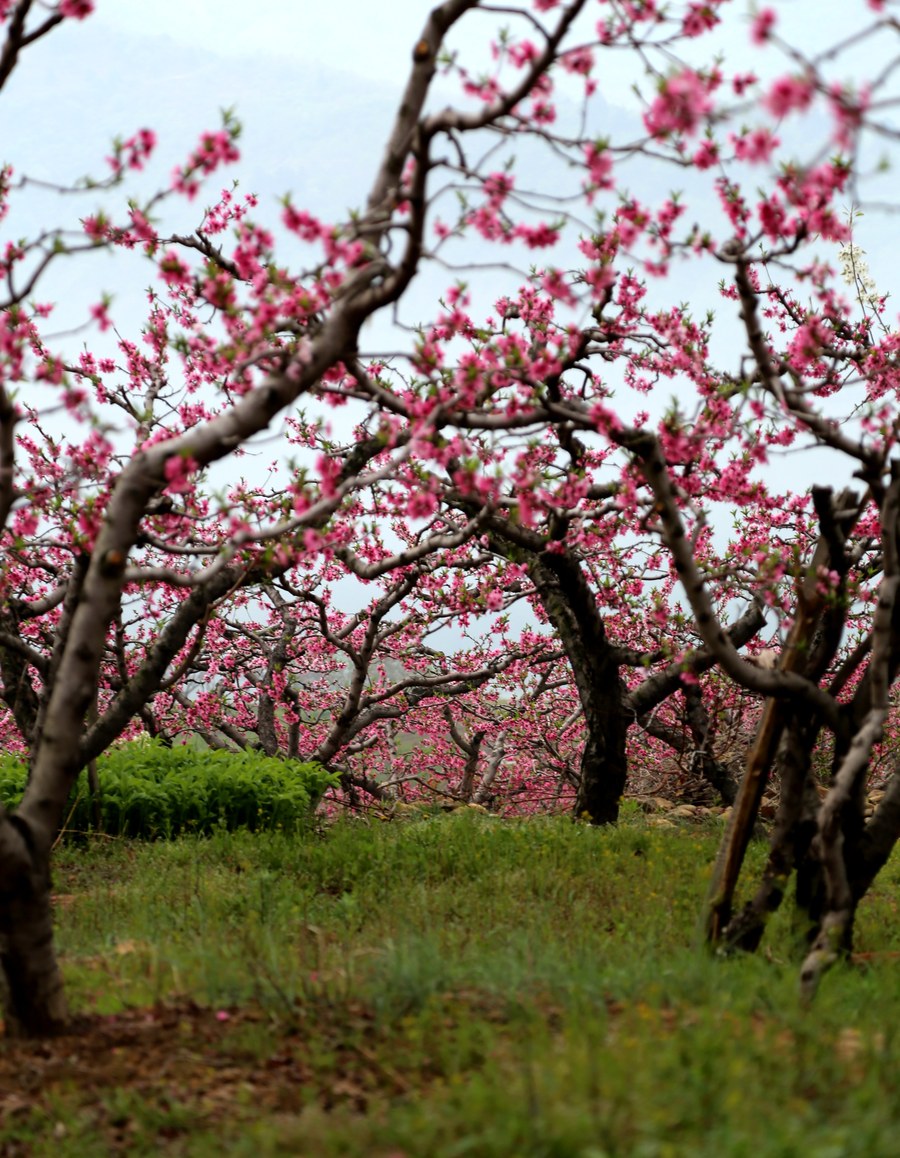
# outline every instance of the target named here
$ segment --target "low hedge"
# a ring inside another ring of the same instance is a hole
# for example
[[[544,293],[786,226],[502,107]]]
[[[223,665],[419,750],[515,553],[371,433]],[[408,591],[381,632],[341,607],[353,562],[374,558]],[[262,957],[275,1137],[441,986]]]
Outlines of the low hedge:
[[[269,758],[257,752],[230,752],[198,749],[190,746],[169,747],[149,740],[127,743],[113,749],[98,759],[102,828],[108,834],[149,839],[172,837],[185,832],[207,834],[219,828],[293,831],[308,824],[325,791],[336,779],[317,764]],[[94,811],[85,771],[74,785],[65,822],[66,831],[83,834],[94,828]],[[0,756],[0,803],[13,807],[21,800],[27,777],[27,765],[16,757]]]

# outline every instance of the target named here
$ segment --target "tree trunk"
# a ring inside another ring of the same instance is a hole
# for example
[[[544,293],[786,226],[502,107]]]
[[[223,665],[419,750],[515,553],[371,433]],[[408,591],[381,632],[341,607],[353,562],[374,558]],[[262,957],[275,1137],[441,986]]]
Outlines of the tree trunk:
[[[803,870],[816,829],[818,798],[811,773],[811,756],[820,728],[818,717],[806,707],[795,708],[786,729],[777,758],[776,773],[781,789],[778,811],[770,843],[770,851],[762,879],[752,899],[729,921],[724,938],[728,946],[752,952],[758,947],[769,918],[780,907],[792,873],[797,869],[797,907],[809,923],[815,920],[815,897],[804,895]]]
[[[574,807],[574,815],[597,825],[615,823],[618,819],[620,801],[627,781],[627,762],[625,753],[624,732],[621,728],[608,730],[606,723],[615,719],[615,712],[608,713],[601,711],[595,715],[595,727],[589,727],[580,765],[580,780]]]
[[[705,734],[698,743],[696,733],[692,727],[692,736],[689,740],[683,729],[661,723],[651,715],[640,719],[638,723],[647,734],[664,742],[683,757],[687,754],[693,768],[718,794],[724,804],[728,807],[734,803],[737,793],[738,785],[728,766],[717,760],[708,750]]]
[[[490,806],[492,800],[491,791],[494,782],[505,755],[505,737],[501,734],[495,739],[492,753],[480,784],[472,799],[474,804],[486,805]]]
[[[475,778],[480,760],[481,750],[486,733],[483,729],[478,729],[469,740],[465,752],[466,758],[462,778],[457,792],[461,800],[467,803],[471,801],[475,787]]]
[[[626,739],[627,721],[623,706],[625,687],[593,595],[577,561],[565,552],[545,551],[531,559],[529,570],[542,604],[561,641],[571,665],[583,711],[586,737],[580,768],[581,775],[574,808],[575,816],[599,824],[616,823],[627,778]]]
[[[814,915],[817,903],[817,896],[804,894],[804,867],[811,863],[804,846],[808,827],[801,809],[810,766],[805,744],[796,749],[797,735],[805,729],[811,746],[820,726],[817,717],[784,700],[768,700],[752,746],[727,831],[713,871],[704,921],[707,941],[714,946],[728,939],[735,890],[772,766],[779,752],[788,757],[792,780],[782,809],[768,875],[754,901],[755,912],[746,914],[736,925],[735,935],[750,945],[758,941],[759,924],[780,902],[784,884],[783,873],[799,856],[797,902]],[[813,488],[813,497],[820,524],[820,535],[810,561],[798,586],[795,617],[777,666],[779,671],[802,674],[816,685],[836,652],[845,618],[841,599],[828,604],[818,584],[822,567],[846,574],[848,563],[844,550],[845,538],[861,511],[856,494],[844,489],[834,501],[830,488]],[[853,521],[837,519],[840,512],[849,512]],[[792,725],[796,729],[793,739],[784,730]]]
[[[868,891],[879,872],[884,868],[900,836],[900,765],[896,763],[883,796],[856,845],[846,849],[847,872],[855,909]]]
[[[27,824],[15,815],[3,812],[0,818],[0,975],[7,1035],[24,1037],[42,1037],[61,1032],[67,1023],[68,1010],[54,945],[50,893],[50,847],[37,847]]]
[[[23,655],[12,648],[0,646],[0,674],[3,680],[0,697],[12,714],[22,738],[26,744],[30,743],[39,711],[39,699],[31,681],[30,665]],[[0,628],[8,634],[21,639],[18,624],[12,614],[0,614]]]

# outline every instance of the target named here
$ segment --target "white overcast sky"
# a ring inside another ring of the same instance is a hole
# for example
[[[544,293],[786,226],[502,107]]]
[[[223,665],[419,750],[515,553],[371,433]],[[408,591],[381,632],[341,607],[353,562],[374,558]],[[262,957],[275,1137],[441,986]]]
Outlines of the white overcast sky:
[[[176,41],[228,55],[247,56],[275,53],[302,60],[320,62],[368,77],[395,83],[405,75],[411,48],[432,4],[427,0],[256,0],[251,5],[244,0],[98,0],[95,19],[111,26],[136,33],[169,35]],[[851,0],[771,0],[767,6],[774,8],[788,37],[807,46],[827,43],[856,29],[851,27],[867,17],[862,5]],[[733,10],[723,9],[725,40],[729,49],[742,51],[749,4],[735,3]],[[485,15],[481,20],[483,29],[505,17]]]
[[[94,19],[114,28],[142,34],[164,34],[181,44],[204,48],[215,53],[248,59],[271,54],[322,64],[400,87],[408,67],[410,50],[432,6],[429,0],[256,0],[249,4],[244,0],[98,0]],[[769,0],[768,4],[737,1],[721,10],[724,18],[716,34],[732,66],[742,57],[755,67],[757,54],[748,49],[746,33],[751,11],[762,6],[776,9],[779,29],[790,42],[801,45],[808,51],[826,46],[856,30],[872,16],[861,0]],[[479,36],[509,19],[505,15],[468,15],[463,26],[467,34]],[[604,88],[616,90],[618,78],[627,75],[618,55],[604,60]],[[706,54],[709,41],[702,37],[701,53]],[[615,100],[615,91],[609,91],[606,98]]]
[[[166,183],[174,164],[184,159],[201,130],[215,126],[220,108],[234,105],[245,127],[241,162],[234,169],[243,189],[260,194],[262,221],[277,218],[277,198],[286,193],[328,220],[339,220],[364,200],[409,69],[411,51],[432,5],[426,0],[97,0],[95,15],[82,22],[69,21],[27,51],[2,97],[1,159],[13,162],[18,172],[65,184],[89,171],[102,176],[110,139],[148,125],[158,130],[159,142],[155,170],[128,187],[139,193]],[[858,30],[873,17],[863,0],[770,0],[785,38],[811,50]],[[598,72],[601,106],[596,125],[617,139],[630,135],[618,107],[630,104],[627,79],[634,77],[635,54],[614,52],[603,55]],[[747,41],[751,0],[735,0],[721,9],[724,19],[717,41],[731,70],[764,70],[765,60]],[[69,216],[74,221],[90,209],[82,199],[49,205],[37,195],[19,201],[5,228],[20,236]],[[897,234],[896,220],[867,221],[860,232],[877,280],[894,280],[893,246],[884,240]],[[488,39],[509,16],[475,11],[462,20],[457,42],[467,60],[484,57]],[[697,285],[669,291],[697,302]],[[854,62],[861,81],[873,63],[865,58]],[[706,37],[695,42],[699,59],[709,59]],[[674,171],[664,178],[678,188],[684,176]],[[62,295],[70,304],[78,298],[74,284]],[[220,184],[216,176],[206,197],[213,197]],[[588,5],[588,14],[603,12],[599,5]]]
[[[277,221],[277,198],[286,192],[328,220],[339,220],[364,200],[409,69],[410,53],[431,7],[427,0],[160,0],[97,0],[96,14],[83,22],[69,21],[24,53],[21,65],[0,98],[3,129],[0,151],[21,172],[65,184],[89,171],[101,175],[110,139],[149,124],[159,133],[156,169],[128,188],[155,188],[165,183],[174,164],[184,159],[200,131],[215,126],[219,107],[234,105],[244,125],[241,161],[234,169],[243,189],[260,194],[260,220]],[[143,315],[144,271],[132,291],[132,307],[111,259],[98,257],[93,270],[88,261],[59,266],[46,295],[60,303],[57,318],[71,325],[104,290],[116,293],[115,319],[136,326]],[[857,30],[873,17],[863,0],[770,0],[785,36],[809,51]],[[95,207],[83,199],[43,199],[35,193],[18,200],[1,232],[21,237],[43,226],[73,222]],[[628,104],[627,72],[635,67],[634,54],[605,54],[598,72],[602,126],[622,138],[622,115],[614,106]],[[750,0],[736,0],[722,9],[725,19],[719,41],[730,70],[760,70],[764,62],[747,41]],[[897,220],[866,221],[860,233],[881,289],[892,289]],[[487,39],[509,17],[487,12],[469,14],[462,23],[459,44],[467,58],[484,56]],[[688,283],[659,286],[669,299],[690,300],[698,309],[717,304],[715,278],[691,268]],[[438,284],[423,274],[414,285],[415,298],[407,320],[418,321],[432,310]],[[206,201],[231,178],[231,173],[212,179]],[[861,60],[856,73],[864,81],[872,62]],[[194,208],[178,229],[194,229]],[[702,37],[697,50],[705,60],[709,50]],[[684,177],[675,171],[664,179],[680,184]],[[508,277],[493,296],[510,290]],[[454,279],[441,273],[440,289]],[[665,195],[658,186],[649,196]]]
[[[248,127],[247,142],[253,144],[252,112],[240,98],[250,84],[260,93],[270,80],[264,62],[274,57],[299,64],[298,84],[305,71],[323,69],[344,73],[356,99],[368,92],[386,102],[400,93],[408,73],[411,48],[432,6],[429,0],[234,0],[99,0],[91,23],[147,39],[149,55],[157,52],[158,37],[165,37],[181,47],[211,54],[231,62],[234,97]],[[712,40],[708,36],[682,47],[700,63],[708,62],[713,44],[722,52],[727,68],[769,74],[786,71],[790,63],[776,53],[764,56],[747,41],[751,13],[764,5],[777,11],[777,32],[810,54],[861,30],[875,17],[864,0],[734,0],[720,9],[723,19]],[[634,54],[614,52],[605,55],[598,73],[600,94],[607,105],[635,108],[631,87],[636,75]],[[510,16],[488,12],[468,14],[454,33],[468,60],[485,52],[488,39]],[[849,66],[862,83],[873,76],[877,63],[867,45],[856,56],[842,55],[841,77]],[[303,116],[302,111],[292,109],[287,136]],[[587,27],[602,10],[599,5],[588,5]],[[228,103],[226,93],[216,92],[218,104]]]
[[[95,19],[119,29],[146,34],[165,34],[186,45],[200,46],[222,55],[246,57],[277,54],[303,61],[317,62],[391,84],[404,77],[410,58],[410,50],[429,10],[428,0],[256,0],[252,4],[242,0],[98,0]]]

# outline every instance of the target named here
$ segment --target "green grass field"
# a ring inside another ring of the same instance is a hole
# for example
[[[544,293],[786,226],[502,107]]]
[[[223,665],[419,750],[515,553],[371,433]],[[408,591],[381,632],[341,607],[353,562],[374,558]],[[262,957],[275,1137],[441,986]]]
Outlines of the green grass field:
[[[634,816],[609,832],[550,820],[513,822],[460,813],[393,823],[346,822],[315,836],[228,833],[152,844],[106,840],[60,851],[55,880],[60,946],[73,1009],[84,1017],[80,1033],[40,1046],[0,1044],[0,1154],[322,1155],[440,1158],[767,1155],[830,1158],[900,1153],[898,928],[895,899],[900,863],[890,865],[860,917],[857,962],[829,973],[812,1010],[797,1003],[797,944],[788,913],[778,918],[759,956],[717,961],[696,947],[696,919],[720,833],[714,825],[659,829]]]

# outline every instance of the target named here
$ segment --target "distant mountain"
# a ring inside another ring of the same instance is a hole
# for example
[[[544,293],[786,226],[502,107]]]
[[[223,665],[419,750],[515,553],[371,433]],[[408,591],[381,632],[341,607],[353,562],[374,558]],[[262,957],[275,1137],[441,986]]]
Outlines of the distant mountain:
[[[243,187],[269,199],[291,190],[299,203],[333,218],[364,199],[367,181],[378,159],[396,106],[396,89],[318,64],[301,67],[281,56],[237,59],[183,46],[166,36],[140,36],[113,30],[95,20],[63,27],[26,50],[3,93],[0,156],[34,177],[63,183],[83,174],[95,158],[99,174],[113,136],[130,134],[140,126],[152,126],[159,135],[158,161],[142,183],[146,187],[157,184],[184,158],[201,130],[218,126],[220,108],[233,106],[244,124],[243,159],[235,171],[243,175]]]
[[[279,199],[289,191],[297,204],[331,221],[345,219],[348,209],[362,205],[396,110],[396,89],[318,64],[302,67],[283,57],[234,58],[184,46],[165,36],[134,35],[91,21],[64,24],[25,51],[0,97],[0,163],[12,163],[17,175],[68,186],[86,175],[99,179],[107,176],[111,140],[150,126],[158,135],[156,154],[146,173],[129,173],[126,184],[107,195],[97,190],[67,198],[38,186],[13,197],[11,213],[0,229],[0,238],[34,237],[40,230],[55,227],[80,231],[80,219],[102,207],[122,221],[127,198],[148,196],[167,185],[173,168],[185,161],[203,130],[219,128],[222,108],[234,108],[243,125],[240,162],[215,174],[193,205],[176,198],[164,212],[161,229],[190,233],[199,223],[203,208],[237,177],[241,193],[256,193],[261,204],[254,217],[271,228],[279,223]],[[60,330],[83,324],[89,306],[105,292],[114,293],[113,317],[123,333],[134,335],[145,319],[148,270],[132,257],[99,252],[90,260],[56,262],[41,282],[38,298],[57,303],[53,321]],[[296,246],[286,259],[298,260]]]

